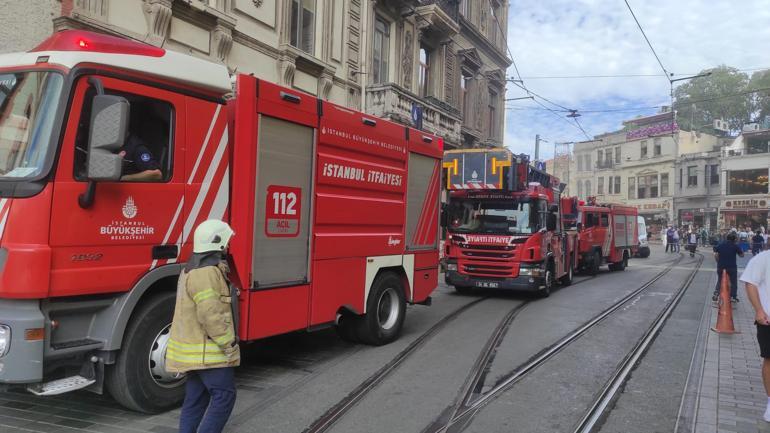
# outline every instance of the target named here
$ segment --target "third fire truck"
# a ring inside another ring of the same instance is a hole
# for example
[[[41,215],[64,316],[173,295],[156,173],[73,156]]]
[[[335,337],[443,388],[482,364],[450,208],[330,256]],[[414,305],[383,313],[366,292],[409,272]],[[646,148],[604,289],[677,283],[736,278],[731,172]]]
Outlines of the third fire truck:
[[[578,233],[578,252],[579,268],[592,275],[596,275],[603,264],[607,264],[611,271],[622,271],[627,267],[629,258],[635,255],[639,246],[638,225],[638,212],[635,207],[616,204],[603,204],[597,203],[595,197],[590,197],[586,203],[577,203],[577,210],[576,217],[573,221]],[[569,199],[573,207],[577,199]]]
[[[506,149],[470,150],[445,151],[443,162],[448,197],[443,220],[447,236],[444,253],[446,258],[446,282],[462,292],[475,288],[510,289],[534,291],[547,297],[555,283],[571,284],[576,263],[575,248],[575,233],[564,230],[561,200],[562,186],[557,178],[530,166],[525,156],[516,156]]]

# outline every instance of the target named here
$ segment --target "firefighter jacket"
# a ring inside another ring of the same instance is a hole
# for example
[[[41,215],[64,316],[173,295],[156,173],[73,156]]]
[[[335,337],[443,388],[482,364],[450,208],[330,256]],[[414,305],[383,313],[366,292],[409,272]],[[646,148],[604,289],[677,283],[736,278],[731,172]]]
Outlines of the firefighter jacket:
[[[240,362],[240,354],[235,332],[230,289],[225,276],[226,271],[217,266],[205,266],[188,271],[184,270],[179,278],[175,309],[166,356],[166,369],[170,372],[183,372],[203,369],[238,366]]]

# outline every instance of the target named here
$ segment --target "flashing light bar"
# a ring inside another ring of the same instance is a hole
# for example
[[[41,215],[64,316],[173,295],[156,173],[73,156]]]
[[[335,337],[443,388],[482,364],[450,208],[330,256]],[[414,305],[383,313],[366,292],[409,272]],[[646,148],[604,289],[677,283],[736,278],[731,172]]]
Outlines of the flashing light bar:
[[[162,57],[166,53],[165,49],[142,43],[113,36],[86,31],[76,30],[64,30],[53,35],[29,52],[56,51],[77,51],[115,54],[136,55],[154,57]]]

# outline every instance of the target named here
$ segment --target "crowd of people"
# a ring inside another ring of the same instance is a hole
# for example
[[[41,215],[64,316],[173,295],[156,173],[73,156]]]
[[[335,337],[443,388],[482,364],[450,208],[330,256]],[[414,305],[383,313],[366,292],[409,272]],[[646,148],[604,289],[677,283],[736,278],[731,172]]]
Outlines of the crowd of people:
[[[744,253],[751,251],[753,256],[761,252],[770,248],[768,241],[769,234],[763,225],[754,231],[749,226],[725,229],[712,233],[705,227],[691,226],[678,226],[669,225],[663,232],[661,237],[664,247],[666,253],[679,253],[683,245],[693,253],[698,244],[705,247],[710,245],[715,246],[724,241],[732,234],[739,249]]]

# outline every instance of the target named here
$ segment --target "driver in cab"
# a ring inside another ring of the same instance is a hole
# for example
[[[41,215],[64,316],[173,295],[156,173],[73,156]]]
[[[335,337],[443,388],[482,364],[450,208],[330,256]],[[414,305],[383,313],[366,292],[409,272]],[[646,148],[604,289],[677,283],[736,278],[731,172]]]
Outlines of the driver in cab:
[[[130,134],[119,154],[123,159],[123,174],[120,181],[146,182],[162,180],[163,175],[159,163],[143,140],[135,134]]]

